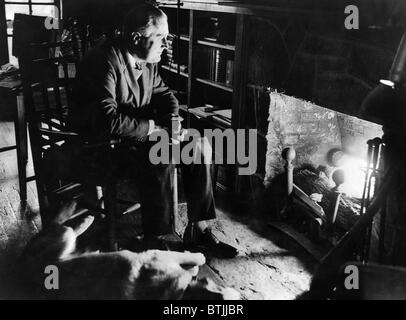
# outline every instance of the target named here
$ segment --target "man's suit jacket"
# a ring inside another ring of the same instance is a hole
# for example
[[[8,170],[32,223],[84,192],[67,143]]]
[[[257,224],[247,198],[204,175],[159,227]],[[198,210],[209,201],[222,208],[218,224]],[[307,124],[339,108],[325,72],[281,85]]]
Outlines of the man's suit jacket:
[[[153,119],[158,125],[169,126],[171,115],[178,115],[178,101],[170,91],[161,78],[158,72],[158,65],[146,63],[142,67],[142,73],[129,63],[128,54],[122,40],[118,39],[108,40],[92,50],[83,60],[78,69],[74,105],[69,115],[69,122],[72,129],[79,132],[86,139],[92,141],[101,141],[116,137],[139,141],[145,141],[149,128],[149,119]]]

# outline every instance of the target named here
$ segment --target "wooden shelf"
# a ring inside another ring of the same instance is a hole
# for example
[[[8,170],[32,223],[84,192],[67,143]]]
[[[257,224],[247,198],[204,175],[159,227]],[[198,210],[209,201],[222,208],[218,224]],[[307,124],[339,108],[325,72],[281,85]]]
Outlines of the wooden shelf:
[[[188,41],[187,42],[190,40],[188,36],[182,35],[180,35],[180,39],[184,41]]]
[[[180,40],[188,42],[189,41],[190,41],[189,37],[186,35],[182,35],[181,33],[180,38]],[[172,37],[173,35],[173,40],[176,40],[177,36],[176,34],[171,33]]]
[[[197,43],[203,45],[218,48],[227,50],[231,51],[235,51],[235,46],[233,45],[223,44],[210,41],[204,40],[198,40]]]
[[[173,73],[178,74],[177,69],[172,67],[170,67],[166,65],[161,65],[162,68]],[[180,72],[180,75],[186,78],[188,77],[188,74],[184,73],[185,72]]]
[[[224,83],[217,82],[205,79],[199,78],[195,78],[196,81],[207,85],[221,89],[232,93],[233,92],[233,88],[230,86]]]

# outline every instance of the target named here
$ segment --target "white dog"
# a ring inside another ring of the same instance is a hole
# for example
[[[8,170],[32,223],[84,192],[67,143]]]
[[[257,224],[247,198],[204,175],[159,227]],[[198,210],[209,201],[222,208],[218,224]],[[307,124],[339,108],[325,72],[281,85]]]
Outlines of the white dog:
[[[24,281],[34,298],[71,299],[175,299],[188,298],[209,299],[239,299],[239,294],[232,289],[220,289],[209,279],[194,280],[200,266],[205,263],[205,257],[200,253],[178,252],[151,250],[140,253],[136,253],[126,250],[108,253],[91,253],[79,254],[75,253],[76,243],[76,238],[85,231],[93,221],[93,216],[86,217],[78,227],[73,228],[62,225],[73,215],[77,203],[71,203],[63,208],[52,224],[34,237],[28,244],[23,253],[21,264],[24,276]],[[51,288],[47,285],[51,277]]]

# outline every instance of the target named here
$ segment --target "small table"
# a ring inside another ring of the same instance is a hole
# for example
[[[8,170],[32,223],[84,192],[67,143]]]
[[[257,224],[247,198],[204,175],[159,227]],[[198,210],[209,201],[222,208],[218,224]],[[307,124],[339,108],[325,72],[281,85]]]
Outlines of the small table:
[[[27,199],[27,185],[26,168],[28,160],[27,128],[22,91],[22,83],[18,76],[14,75],[10,75],[0,79],[0,96],[6,97],[11,97],[16,100],[14,117],[16,145],[1,147],[0,152],[4,152],[16,149],[17,153],[17,159],[19,180],[20,198],[24,203]]]

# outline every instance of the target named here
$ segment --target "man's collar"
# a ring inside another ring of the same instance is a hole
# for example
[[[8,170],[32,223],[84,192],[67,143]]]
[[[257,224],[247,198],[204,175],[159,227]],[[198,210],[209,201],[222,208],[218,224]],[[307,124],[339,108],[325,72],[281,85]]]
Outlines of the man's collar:
[[[126,54],[129,62],[131,66],[132,67],[139,70],[142,70],[143,64],[143,63],[138,61],[127,51],[126,50]]]

